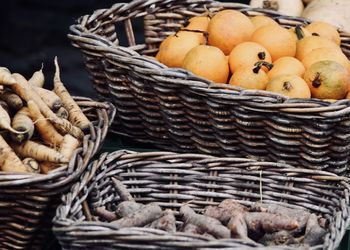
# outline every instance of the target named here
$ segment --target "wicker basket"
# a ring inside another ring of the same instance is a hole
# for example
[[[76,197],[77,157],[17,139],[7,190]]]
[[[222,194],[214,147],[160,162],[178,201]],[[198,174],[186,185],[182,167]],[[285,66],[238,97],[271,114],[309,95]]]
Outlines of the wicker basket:
[[[164,208],[169,208],[177,211],[183,203],[188,203],[199,211],[207,205],[215,205],[224,199],[233,198],[246,205],[251,205],[262,199],[265,203],[280,203],[295,208],[305,208],[330,220],[328,233],[323,244],[311,249],[335,249],[339,244],[350,222],[349,211],[349,191],[350,187],[345,178],[328,172],[294,168],[286,164],[267,162],[261,162],[244,158],[217,158],[212,156],[193,154],[177,154],[165,152],[158,152],[136,153],[125,151],[117,151],[110,154],[102,154],[100,159],[90,164],[78,182],[72,186],[70,193],[63,196],[63,202],[57,209],[53,230],[61,245],[65,249],[209,249],[247,249],[260,246],[238,240],[219,240],[211,241],[204,237],[183,233],[169,234],[164,231],[147,228],[130,228],[118,229],[108,223],[97,221],[94,212],[95,208],[105,205],[107,209],[114,209],[120,200],[114,188],[111,177],[118,176],[127,187],[137,202],[145,203],[156,202]]]
[[[106,135],[109,126],[115,115],[115,110],[114,106],[107,103],[96,102],[88,98],[80,97],[75,97],[75,99],[89,119],[93,122],[89,133],[85,135],[82,146],[76,150],[67,168],[53,171],[46,175],[18,174],[11,174],[0,171],[0,249],[39,249],[48,244],[49,238],[51,232],[52,220],[56,209],[59,203],[61,193],[69,190],[74,181],[78,179],[94,155],[99,149]]]
[[[128,3],[117,3],[110,8],[96,11],[91,15],[81,17],[75,25],[71,26],[69,37],[74,45],[82,50],[96,90],[104,97],[112,100],[117,110],[116,122],[118,129],[113,126],[115,132],[133,137],[138,141],[151,143],[160,148],[178,152],[201,152],[218,155],[253,157],[271,161],[282,161],[296,166],[329,171],[341,175],[346,174],[350,159],[350,100],[342,100],[332,103],[315,99],[291,99],[265,91],[242,90],[223,84],[216,84],[194,75],[183,69],[170,68],[144,55],[155,55],[161,41],[167,36],[174,33],[187,18],[203,13],[206,8],[213,11],[221,9],[233,9],[238,10],[250,16],[259,15],[267,15],[272,17],[282,25],[287,27],[308,23],[305,19],[295,17],[279,16],[276,12],[259,9],[252,9],[245,5],[234,3],[221,3],[209,0],[139,0]],[[135,41],[133,24],[144,21],[144,41]],[[350,35],[341,32],[342,48],[345,54],[350,56]]]

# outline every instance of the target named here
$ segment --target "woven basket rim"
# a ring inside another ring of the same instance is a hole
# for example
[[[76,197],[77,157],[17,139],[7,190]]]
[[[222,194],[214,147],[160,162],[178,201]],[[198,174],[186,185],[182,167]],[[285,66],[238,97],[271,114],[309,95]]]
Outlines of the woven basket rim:
[[[87,146],[84,141],[96,140],[91,138],[92,134],[91,135],[92,129],[98,128],[97,126],[91,125],[92,127],[88,133],[84,135],[84,137],[82,145],[74,151],[73,155],[69,163],[65,167],[57,169],[46,174],[17,173],[5,172],[0,171],[0,179],[4,179],[5,181],[0,182],[0,188],[9,187],[15,187],[41,183],[44,184],[62,178],[65,180],[60,186],[64,185],[75,179],[85,169],[89,162],[84,163],[80,161],[80,166],[76,169],[75,162],[77,155],[83,151],[83,147]],[[103,133],[107,133],[108,127],[112,124],[116,111],[114,105],[108,102],[102,102],[96,101],[91,98],[80,96],[72,96],[76,101],[80,101],[89,102],[93,105],[95,102],[95,109],[106,110],[107,114],[107,121],[103,125],[102,129]],[[92,156],[95,154],[101,145],[94,144],[92,150]],[[45,187],[43,184],[43,190]],[[57,184],[55,187],[58,188]],[[93,136],[96,137],[96,134]]]
[[[127,163],[129,159],[137,159],[137,161],[144,161],[144,158],[151,157],[160,157],[165,160],[178,156],[182,159],[190,159],[203,160],[204,162],[227,161],[232,161],[250,163],[260,163],[256,160],[238,157],[219,157],[201,154],[180,154],[169,152],[160,151],[150,152],[145,152],[141,153],[127,150],[120,150],[110,153],[104,153],[96,160],[90,163],[85,172],[80,178],[80,180],[72,186],[70,191],[62,197],[63,203],[57,208],[55,216],[53,220],[54,225],[53,230],[57,238],[60,233],[68,234],[74,233],[74,230],[79,230],[84,227],[84,232],[93,235],[95,231],[99,236],[122,235],[129,233],[135,236],[141,233],[143,229],[139,227],[118,229],[110,223],[95,221],[78,221],[70,219],[68,215],[70,211],[66,208],[67,204],[71,207],[75,199],[84,199],[81,201],[86,201],[88,194],[82,194],[82,192],[90,192],[92,187],[94,187],[96,180],[93,180],[96,174],[106,176],[106,170],[104,166],[117,160],[123,161]],[[300,169],[284,163],[268,162],[264,163],[271,163],[282,168],[288,167],[294,173],[313,173],[318,176],[334,178],[342,186],[342,190],[346,193],[350,193],[350,185],[347,178],[337,176],[333,173],[322,171],[315,171],[307,169]],[[183,237],[188,236],[186,240],[195,240],[196,237],[179,233],[175,234],[171,234],[160,230],[154,229],[154,233],[162,239],[162,236],[171,237]],[[347,211],[340,210],[343,213],[350,214],[349,199],[344,198],[341,207]],[[344,222],[348,227],[350,224],[350,216]],[[213,244],[223,242],[222,240],[208,241]],[[290,249],[287,247],[281,246],[275,249]],[[104,171],[98,172],[98,168],[104,169]],[[204,246],[209,243],[204,241]],[[237,242],[233,238],[231,242]],[[281,202],[276,202],[275,203],[281,204]],[[87,231],[85,227],[89,227]],[[94,166],[99,166],[95,169]]]

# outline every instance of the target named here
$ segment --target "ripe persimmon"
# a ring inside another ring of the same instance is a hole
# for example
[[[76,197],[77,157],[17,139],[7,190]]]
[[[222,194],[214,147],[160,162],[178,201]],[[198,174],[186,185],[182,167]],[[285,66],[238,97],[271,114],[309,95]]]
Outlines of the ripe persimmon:
[[[269,63],[271,63],[272,60],[269,52],[261,45],[257,43],[251,42],[245,42],[236,46],[231,52],[229,56],[229,64],[231,72],[234,73],[238,68],[243,67],[250,66],[248,67],[253,67],[256,62],[261,61],[265,61]]]
[[[266,90],[281,94],[287,96],[291,98],[309,98],[311,97],[311,93],[309,88],[307,84],[301,77],[293,75],[281,75],[274,78],[267,83]]]
[[[267,84],[269,80],[269,79],[266,73],[261,67],[265,65],[269,65],[268,63],[264,62],[259,62],[254,66],[249,65],[238,68],[234,73],[231,78],[229,84],[247,89],[250,89],[265,90]]]
[[[307,26],[306,27],[307,30],[314,35],[318,36],[323,37],[332,41],[338,45],[340,45],[341,41],[340,35],[337,30],[334,26],[328,23],[320,21],[316,21],[314,22],[313,22]]]
[[[301,61],[303,60],[305,56],[313,50],[320,48],[329,48],[341,50],[340,47],[333,42],[323,37],[315,36],[308,36],[310,37],[306,37],[303,39],[298,41],[297,44],[296,58]]]
[[[313,64],[319,61],[329,60],[337,62],[343,66],[344,68],[350,72],[350,63],[346,56],[345,56],[341,50],[334,49],[328,48],[320,48],[313,50],[305,56],[302,62],[307,70],[312,64]]]
[[[345,97],[349,89],[349,75],[346,69],[341,65],[334,61],[327,60],[323,61],[320,61],[313,64],[305,71],[304,79],[307,83],[311,91],[313,97],[321,99],[341,99]]]
[[[250,19],[254,26],[255,30],[263,26],[271,24],[279,26],[277,25],[279,25],[276,21],[271,18],[267,16],[262,15],[259,15],[255,16],[250,18]]]
[[[158,52],[156,56],[157,60],[162,63],[170,67],[181,67],[184,59],[187,53],[193,48],[201,44],[201,39],[198,35],[198,33],[187,31],[181,31],[176,34],[168,36],[161,44]]]
[[[200,40],[201,45],[202,44],[206,44],[207,41],[205,40],[207,39],[204,34],[204,32],[207,32],[208,26],[210,19],[209,17],[205,16],[197,16],[189,19],[187,23],[188,23],[187,26],[184,27],[184,29],[188,30],[192,30],[196,33]],[[203,33],[198,32],[198,31],[202,31]]]
[[[297,27],[292,27],[287,30],[290,32],[290,33],[294,38],[296,42],[303,39],[303,38],[308,37],[313,35],[308,31],[308,30],[303,27],[299,26],[295,26]]]
[[[304,66],[300,61],[293,57],[282,57],[278,59],[273,63],[273,67],[268,73],[268,77],[271,79],[277,76],[289,74],[290,75],[296,75],[302,77],[305,71],[305,67]]]
[[[268,50],[272,58],[272,61],[274,61],[281,57],[288,56],[295,56],[296,50],[296,44],[294,38],[288,30],[282,27],[274,25],[266,25],[256,30],[253,34],[251,40],[252,41],[260,44]]]
[[[235,46],[242,42],[249,41],[254,30],[254,26],[250,20],[247,16],[238,11],[232,10],[224,10],[217,13],[210,21],[208,27],[209,38],[208,39],[208,44],[217,47],[223,51],[225,55],[229,54]]]
[[[205,45],[199,45],[188,52],[184,60],[182,65],[184,69],[188,70],[197,75],[205,78],[217,83],[226,83],[228,79],[229,73],[229,68],[227,59],[224,53],[219,49],[213,46]]]
[[[194,30],[207,31],[209,22],[210,22],[210,18],[206,16],[195,16],[197,17],[193,17],[188,20],[188,24],[184,27],[187,29]]]

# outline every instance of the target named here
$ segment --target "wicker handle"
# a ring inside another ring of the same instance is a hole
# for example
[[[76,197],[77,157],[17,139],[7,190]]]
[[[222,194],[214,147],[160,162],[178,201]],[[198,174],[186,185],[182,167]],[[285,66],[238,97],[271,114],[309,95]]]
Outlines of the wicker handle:
[[[210,4],[214,2],[213,0],[145,0],[134,0],[128,4],[124,3],[120,3],[114,4],[111,8],[107,9],[103,9],[97,10],[91,15],[87,17],[87,19],[82,20],[81,25],[85,26],[90,25],[94,22],[99,22],[102,24],[107,23],[111,21],[115,23],[119,21],[129,20],[137,15],[139,17],[144,16],[150,13],[158,12],[159,10],[164,9],[171,11],[171,9],[175,9],[177,5],[185,6],[190,5],[194,6],[199,5]],[[110,19],[111,15],[114,18]]]
[[[103,44],[108,45],[119,45],[118,35],[117,32],[121,35],[123,31],[115,29],[115,25],[122,22],[129,46],[133,46],[136,45],[135,37],[131,20],[136,17],[143,17],[148,14],[158,12],[163,9],[169,11],[179,5],[183,6],[186,5],[194,7],[206,4],[212,4],[214,0],[146,0],[148,1],[140,0],[135,0],[128,4],[122,3],[114,4],[110,9],[102,9],[96,10],[93,14],[84,16],[79,19],[77,24],[71,26],[69,30],[73,33],[68,36],[73,40],[78,39],[83,36],[94,38],[103,43],[101,44],[90,44],[94,46],[98,46]]]

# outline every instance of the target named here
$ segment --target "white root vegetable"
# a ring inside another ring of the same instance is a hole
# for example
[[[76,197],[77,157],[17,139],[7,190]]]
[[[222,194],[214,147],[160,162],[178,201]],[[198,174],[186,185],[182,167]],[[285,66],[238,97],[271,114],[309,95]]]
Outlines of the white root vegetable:
[[[57,59],[57,57],[55,57],[55,66],[56,70],[54,78],[54,91],[61,99],[63,107],[68,111],[69,115],[69,121],[74,125],[78,127],[83,130],[88,129],[90,125],[90,121],[89,120],[85,115],[77,104],[73,99],[63,84],[60,78],[60,71]]]
[[[0,99],[6,102],[8,106],[11,110],[16,110],[14,111],[20,110],[23,106],[23,102],[21,98],[17,95],[16,94],[6,90],[7,91],[3,91],[5,92],[0,93]]]
[[[19,155],[23,157],[29,157],[34,159],[38,161],[47,161],[57,163],[68,163],[69,160],[57,151],[49,147],[43,145],[37,142],[31,141],[29,140],[19,145],[15,144],[11,145],[15,152]]]
[[[8,69],[4,67],[0,67],[0,84],[3,85],[12,85],[16,83],[16,80],[12,77],[11,73]]]
[[[60,146],[60,150],[59,151],[62,155],[68,159],[70,159],[71,158],[73,154],[75,149],[77,149],[80,143],[77,139],[72,136],[68,134],[64,136]]]
[[[3,129],[7,130],[15,134],[23,134],[27,132],[28,131],[18,131],[12,128],[11,125],[11,120],[9,115],[5,109],[1,106],[0,107],[0,128]]]
[[[31,158],[27,158],[23,159],[23,163],[26,167],[27,171],[31,173],[40,173],[40,168],[39,163],[35,160]]]
[[[33,87],[33,88],[41,98],[47,105],[48,107],[54,111],[57,111],[62,105],[61,99],[52,91],[40,87],[34,86]]]
[[[0,134],[0,170],[7,172],[15,172],[24,173],[28,172],[26,167],[12,149],[3,138]]]
[[[45,81],[45,77],[42,71],[43,69],[43,65],[42,63],[41,69],[33,73],[32,77],[28,80],[28,84],[33,85],[31,86],[43,87]]]
[[[302,18],[303,17],[312,21],[321,21],[329,23],[346,32],[350,32],[350,17],[349,13],[350,9],[350,0],[313,0],[305,9],[302,14]]]
[[[254,8],[258,8],[269,9],[277,11],[285,15],[292,16],[299,16],[302,14],[304,7],[302,0],[251,0],[250,2],[250,6]]]
[[[18,142],[22,142],[22,141],[30,139],[33,136],[34,132],[34,124],[30,117],[26,113],[26,109],[22,109],[17,112],[17,113],[12,119],[12,128],[18,131],[24,132],[23,134],[19,134],[15,133],[16,134],[11,134],[12,138],[13,139]]]
[[[63,133],[68,133],[72,135],[77,138],[82,138],[84,135],[82,131],[79,128],[74,126],[69,122],[65,120],[58,117],[46,104],[28,83],[26,79],[21,75],[16,73],[12,75],[16,80],[18,82],[12,86],[13,90],[23,99],[28,102],[28,101],[33,100],[38,106],[42,114],[53,123],[54,126]]]
[[[61,107],[55,112],[57,116],[63,119],[68,119],[69,116],[68,111],[63,107]]]
[[[45,118],[41,113],[39,109],[39,108],[34,101],[30,100],[27,103],[30,116],[33,122],[35,122],[35,127],[40,135],[44,142],[55,147],[56,146],[60,145],[63,140],[63,136],[57,132],[55,128],[51,123],[49,120],[45,119]]]

